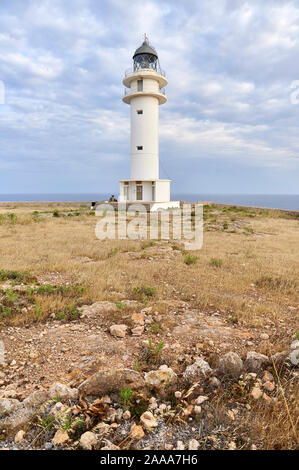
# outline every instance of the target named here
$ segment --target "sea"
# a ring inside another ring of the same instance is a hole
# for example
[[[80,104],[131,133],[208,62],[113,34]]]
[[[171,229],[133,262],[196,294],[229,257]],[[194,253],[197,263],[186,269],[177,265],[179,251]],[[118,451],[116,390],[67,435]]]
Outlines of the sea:
[[[299,211],[299,194],[295,195],[247,194],[216,194],[210,193],[186,194],[177,194],[173,193],[171,199],[174,200],[179,200],[191,202],[210,202],[253,207],[280,209]],[[111,194],[105,193],[87,193],[83,194],[77,193],[53,194],[37,194],[0,194],[0,202],[81,202],[101,201],[108,200]]]

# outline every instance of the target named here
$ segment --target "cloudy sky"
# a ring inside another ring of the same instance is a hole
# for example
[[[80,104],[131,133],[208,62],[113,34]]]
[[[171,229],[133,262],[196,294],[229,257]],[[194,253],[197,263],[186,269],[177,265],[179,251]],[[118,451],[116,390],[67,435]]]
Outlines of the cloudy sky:
[[[118,179],[129,177],[129,107],[122,102],[123,89],[122,80],[125,69],[130,68],[133,52],[141,43],[145,31],[158,52],[161,64],[169,80],[167,88],[168,103],[160,108],[160,176],[173,179],[173,193],[299,193],[299,1],[277,0],[134,0],[0,0],[0,78],[5,90],[5,101],[0,106],[0,193],[59,193],[118,192]],[[0,83],[0,100],[4,90]]]

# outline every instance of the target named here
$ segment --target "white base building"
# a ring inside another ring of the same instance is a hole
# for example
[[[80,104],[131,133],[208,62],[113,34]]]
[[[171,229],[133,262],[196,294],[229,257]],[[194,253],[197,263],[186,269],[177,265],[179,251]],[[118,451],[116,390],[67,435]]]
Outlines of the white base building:
[[[159,178],[159,136],[158,132],[159,120],[159,106],[167,101],[164,88],[168,82],[160,68],[157,53],[150,45],[146,37],[141,47],[137,49],[133,57],[133,69],[126,72],[123,83],[126,87],[123,101],[130,105],[131,113],[131,170],[130,179],[120,181],[120,190],[119,201],[130,203],[149,203],[152,210],[180,207],[180,201],[170,201],[170,180]]]

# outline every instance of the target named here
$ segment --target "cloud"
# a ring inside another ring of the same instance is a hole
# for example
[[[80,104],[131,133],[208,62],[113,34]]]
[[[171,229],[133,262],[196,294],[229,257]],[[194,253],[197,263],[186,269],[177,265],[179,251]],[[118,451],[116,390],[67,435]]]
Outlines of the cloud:
[[[122,0],[78,0],[14,1],[2,0],[0,8],[0,80],[5,84],[5,105],[0,105],[0,130],[1,136],[0,163],[0,183],[7,192],[15,191],[15,179],[10,170],[19,174],[26,173],[27,182],[16,183],[42,191],[47,185],[49,191],[76,190],[79,186],[87,192],[96,190],[98,180],[103,190],[115,189],[118,180],[129,175],[129,107],[122,102],[123,87],[121,82],[125,69],[131,66],[131,57],[146,31],[157,50],[169,82],[167,89],[168,103],[160,108],[161,153],[164,161],[178,179],[177,184],[183,185],[182,164],[191,165],[193,173],[201,173],[212,164],[229,168],[225,177],[210,191],[239,188],[231,177],[231,165],[244,170],[237,175],[246,181],[246,169],[267,172],[269,188],[272,173],[281,168],[292,179],[298,170],[299,141],[298,134],[299,105],[291,105],[291,82],[299,79],[298,49],[299,41],[299,7],[296,1],[260,0],[211,0],[182,2],[166,0],[145,0],[132,3]],[[280,186],[275,175],[273,190],[286,187],[285,174]],[[261,179],[257,187],[252,187],[252,192],[262,192],[263,184]],[[288,188],[296,192],[295,183]],[[69,184],[64,186],[63,173]],[[55,178],[59,171],[61,178]]]

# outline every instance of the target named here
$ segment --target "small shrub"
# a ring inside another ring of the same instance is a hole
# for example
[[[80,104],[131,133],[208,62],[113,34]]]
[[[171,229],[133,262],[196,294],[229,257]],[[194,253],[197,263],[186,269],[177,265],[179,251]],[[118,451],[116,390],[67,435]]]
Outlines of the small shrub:
[[[143,286],[139,287],[135,287],[133,288],[133,292],[138,298],[142,298],[145,300],[147,300],[147,298],[152,297],[155,295],[156,291],[156,289],[148,286]]]
[[[194,255],[187,254],[184,259],[184,263],[188,265],[190,265],[195,264],[198,259],[198,256],[194,256]]]
[[[229,225],[227,221],[224,221],[223,224],[223,229],[226,230],[228,229]]]
[[[211,262],[210,260],[211,265],[217,267],[221,267],[223,263],[222,259],[218,258],[211,258]]]
[[[130,406],[131,404],[132,397],[133,393],[133,391],[131,388],[125,387],[120,393],[120,402],[125,406]]]
[[[56,208],[53,212],[53,217],[60,217],[60,214],[58,210]]]

